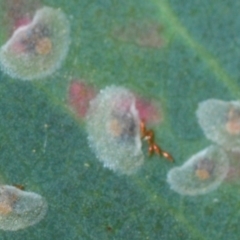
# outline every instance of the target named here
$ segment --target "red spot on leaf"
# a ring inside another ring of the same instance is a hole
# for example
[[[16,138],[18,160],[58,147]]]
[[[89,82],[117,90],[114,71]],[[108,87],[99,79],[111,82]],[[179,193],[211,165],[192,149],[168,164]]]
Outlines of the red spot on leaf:
[[[69,88],[69,104],[76,113],[80,118],[84,118],[88,110],[90,101],[97,95],[97,91],[91,86],[82,81],[78,80],[74,80],[71,84]],[[140,97],[136,96],[136,108],[138,112],[139,116],[140,119],[146,123],[155,124],[161,122],[162,118],[161,112],[159,107],[152,101],[144,99]],[[126,98],[126,101],[121,102],[118,107],[122,109],[123,108],[129,108],[130,104]]]
[[[18,28],[27,25],[31,22],[33,17],[36,10],[40,8],[42,4],[37,0],[36,1],[28,0],[7,0],[4,6],[4,12],[6,12],[6,18],[8,18],[3,21],[7,23],[6,26],[11,29],[9,29],[11,34]]]
[[[25,26],[31,23],[31,21],[30,17],[24,16],[26,17],[21,18],[16,20],[14,24],[14,28],[16,29],[20,27]]]
[[[134,21],[127,24],[129,25],[120,26],[116,27],[113,31],[113,34],[112,34],[114,38],[124,42],[127,42],[135,44],[141,47],[158,48],[162,47],[164,45],[163,34],[163,26],[156,22],[146,21],[147,20],[143,21],[137,21],[139,22]]]
[[[146,123],[155,124],[161,122],[162,118],[162,116],[160,112],[160,110],[154,102],[138,97],[136,97],[136,108],[137,108],[140,119]]]
[[[72,108],[77,114],[80,118],[84,118],[87,112],[89,105],[90,101],[96,96],[96,92],[94,88],[91,86],[81,81],[77,81],[77,80],[71,83],[69,90],[69,103]]]

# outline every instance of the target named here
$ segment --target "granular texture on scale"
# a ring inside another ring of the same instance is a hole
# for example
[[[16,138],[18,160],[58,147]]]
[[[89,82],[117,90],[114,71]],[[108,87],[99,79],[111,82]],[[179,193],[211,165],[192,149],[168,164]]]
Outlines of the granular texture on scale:
[[[42,220],[46,214],[47,210],[47,203],[45,199],[40,195],[33,192],[29,192],[21,190],[13,186],[5,185],[1,185],[0,188],[0,229],[4,230],[13,231],[19,230],[35,224]]]
[[[43,7],[35,13],[33,20],[28,24],[20,27],[16,29],[11,37],[0,49],[0,62],[2,70],[13,78],[24,80],[30,80],[43,78],[55,72],[61,65],[67,54],[70,42],[70,28],[68,20],[66,16],[61,9],[56,9],[48,7]]]
[[[88,138],[90,147],[92,148],[100,162],[102,162],[105,167],[122,174],[131,174],[137,171],[144,161],[144,157],[142,151],[140,128],[140,120],[135,103],[135,96],[126,88],[114,86],[109,86],[99,92],[99,94],[90,102],[90,106],[86,117]]]
[[[209,99],[200,103],[197,110],[196,114],[200,125],[206,137],[212,141],[220,145],[226,149],[231,150],[240,150],[240,101],[229,101],[229,102],[216,99]]]
[[[226,177],[229,170],[229,161],[228,156],[225,151],[221,148],[217,146],[211,146],[193,155],[181,166],[172,168],[168,173],[167,177],[167,181],[170,185],[171,189],[182,195],[190,195],[192,196],[201,194],[205,194],[214,190],[219,187],[222,182]]]

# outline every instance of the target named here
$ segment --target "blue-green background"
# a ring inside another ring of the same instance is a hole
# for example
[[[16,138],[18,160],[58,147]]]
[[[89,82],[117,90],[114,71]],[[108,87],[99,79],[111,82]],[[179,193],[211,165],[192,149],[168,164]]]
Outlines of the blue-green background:
[[[193,197],[183,197],[172,191],[166,181],[167,172],[173,167],[180,165],[192,155],[211,144],[204,136],[197,122],[195,111],[199,102],[209,98],[216,98],[227,100],[239,98],[240,68],[239,58],[240,52],[240,2],[235,0],[216,1],[212,0],[148,0],[78,0],[44,0],[42,4],[63,10],[69,18],[71,26],[71,44],[69,53],[62,67],[53,75],[45,79],[30,82],[13,79],[0,71],[0,173],[3,184],[23,184],[27,190],[39,193],[47,199],[49,207],[46,217],[37,225],[15,232],[0,231],[0,239],[8,240],[77,239],[119,239],[136,240],[140,239],[183,240],[223,240],[228,239],[239,240],[240,230],[239,226],[240,198],[238,181],[223,183],[217,190],[206,195]],[[68,87],[73,78],[83,79],[100,89],[112,84],[124,86],[146,98],[151,98],[160,103],[163,109],[164,121],[160,126],[154,126],[156,137],[162,148],[172,153],[175,159],[173,164],[157,157],[148,158],[146,147],[144,148],[146,157],[145,163],[139,172],[132,176],[120,176],[103,167],[89,147],[87,142],[84,122],[77,119],[68,108]],[[144,26],[137,37],[128,37],[129,27],[134,24],[146,26],[145,22],[161,26],[157,33],[163,41],[162,47],[155,48],[138,44],[139,36],[144,35]],[[6,33],[2,25],[0,37],[0,43],[4,44],[7,38]],[[125,37],[115,34],[118,28],[125,29]],[[5,18],[5,13],[1,10],[1,15]],[[4,5],[8,0],[2,0]]]

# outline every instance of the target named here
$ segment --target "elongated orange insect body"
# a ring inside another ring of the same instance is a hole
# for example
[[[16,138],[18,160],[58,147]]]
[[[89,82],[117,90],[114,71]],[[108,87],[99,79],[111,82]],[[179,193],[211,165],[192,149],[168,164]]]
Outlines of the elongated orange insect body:
[[[158,154],[158,155],[162,156],[168,160],[172,162],[173,160],[173,158],[170,153],[163,151],[155,142],[155,138],[153,130],[147,130],[144,122],[142,120],[140,123],[140,130],[142,138],[143,139],[147,141],[149,146],[148,151],[150,156],[154,153]]]

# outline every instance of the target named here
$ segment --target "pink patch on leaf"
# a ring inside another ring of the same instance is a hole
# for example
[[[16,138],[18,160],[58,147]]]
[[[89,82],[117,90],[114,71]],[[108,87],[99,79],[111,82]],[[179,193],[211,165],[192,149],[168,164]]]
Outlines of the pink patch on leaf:
[[[153,101],[151,101],[141,98],[137,96],[136,99],[136,107],[138,111],[139,116],[141,120],[147,123],[154,124],[161,122],[162,118],[161,114],[159,109]]]
[[[77,114],[80,118],[84,118],[88,110],[90,101],[97,95],[97,91],[91,86],[88,85],[82,81],[81,81],[76,80],[71,83],[69,90],[69,103],[72,108]],[[148,124],[156,124],[162,121],[162,117],[161,115],[160,108],[152,101],[151,101],[135,96],[136,98],[136,108],[138,112],[140,120],[143,121]],[[123,108],[129,108],[130,104],[127,100],[119,104],[118,108],[122,109]]]
[[[7,0],[4,6],[4,12],[6,12],[6,17],[7,27],[9,27],[10,33],[11,34],[17,29],[20,27],[28,25],[32,20],[33,16],[37,9],[38,9],[43,5],[37,0],[34,1],[30,0]]]
[[[80,118],[84,118],[85,117],[88,110],[90,101],[96,96],[96,92],[94,88],[88,85],[83,82],[79,81],[76,80],[71,83],[69,90],[69,103],[72,108],[77,114]]]
[[[20,28],[16,31],[14,36],[12,42],[10,46],[11,51],[15,54],[20,54],[25,52],[26,50],[26,46],[25,39],[27,39],[27,28],[28,30],[27,24],[26,26],[18,27]]]
[[[25,26],[31,23],[31,19],[28,17],[26,16],[22,18],[16,20],[14,24],[14,29],[16,29],[20,27]]]

